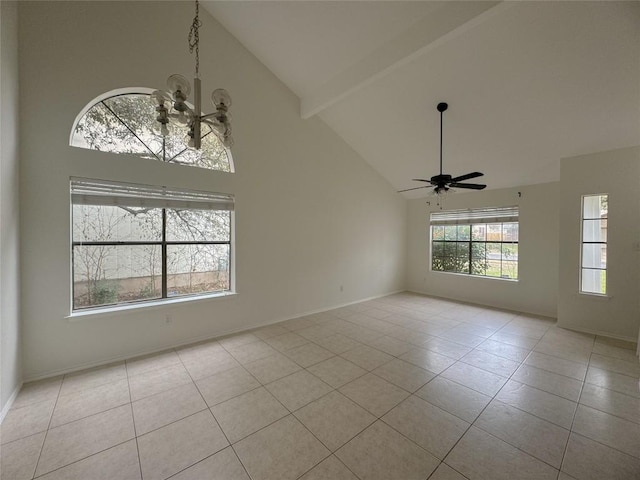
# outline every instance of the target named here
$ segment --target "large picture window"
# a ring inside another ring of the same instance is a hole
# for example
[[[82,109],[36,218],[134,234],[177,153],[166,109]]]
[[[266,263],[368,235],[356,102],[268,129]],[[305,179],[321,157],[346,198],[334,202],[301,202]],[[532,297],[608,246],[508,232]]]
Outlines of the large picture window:
[[[212,193],[82,179],[71,179],[73,310],[146,301],[190,295],[229,291],[231,287],[232,212],[234,203],[232,196]]]
[[[597,195],[586,195],[582,197],[582,234],[581,257],[581,272],[580,289],[581,293],[607,295],[607,232],[608,210],[608,195],[604,194]]]
[[[518,260],[519,220],[518,207],[444,211],[431,213],[430,221],[431,237],[431,270],[435,271],[518,280]]]

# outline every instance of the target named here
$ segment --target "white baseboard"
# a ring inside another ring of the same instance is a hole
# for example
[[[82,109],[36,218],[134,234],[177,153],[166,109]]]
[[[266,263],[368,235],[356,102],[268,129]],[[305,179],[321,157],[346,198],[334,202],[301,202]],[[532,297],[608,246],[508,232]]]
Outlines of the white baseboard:
[[[484,304],[470,301],[465,299],[453,297],[445,297],[422,291],[416,290],[406,290],[409,292],[434,298],[454,301],[470,305],[496,309],[522,314],[534,315],[538,317],[543,317],[556,320],[556,317],[548,312],[521,310],[517,310],[512,307],[508,307],[494,304]]]
[[[581,333],[589,334],[611,338],[621,340],[627,341],[632,343],[636,343],[637,341],[636,337],[631,337],[623,336],[595,330],[585,329],[578,328],[574,326],[566,326],[559,323],[558,326],[565,329]]]
[[[135,354],[118,356],[87,363],[64,369],[54,370],[31,376],[27,376],[24,381],[25,383],[44,379],[106,365],[123,361],[141,356],[157,353],[168,350],[181,347],[195,343],[222,337],[279,323],[284,321],[341,308],[347,306],[372,300],[404,292],[406,290],[398,290],[383,294],[369,297],[328,307],[307,311],[283,318],[280,318],[264,323],[255,324],[236,329],[221,332],[214,335],[204,335],[191,338],[183,342],[175,344],[170,344],[149,350],[140,351]]]
[[[442,297],[424,292],[413,290],[407,290],[408,292],[431,297],[438,298],[460,302],[472,305],[476,305],[486,307],[495,308],[516,313],[523,313],[546,317],[554,320],[558,320],[554,317],[534,312],[521,311],[490,305],[479,304],[462,300],[456,298]],[[594,330],[577,328],[574,326],[567,326],[557,323],[557,327],[581,333],[582,333],[606,337],[636,343],[637,341],[635,337],[630,337],[613,334],[606,332]],[[636,356],[640,356],[640,344],[639,342],[636,352]]]
[[[4,420],[4,419],[11,408],[19,392],[22,387],[23,383],[21,382],[16,388],[0,412],[0,423],[1,425]]]

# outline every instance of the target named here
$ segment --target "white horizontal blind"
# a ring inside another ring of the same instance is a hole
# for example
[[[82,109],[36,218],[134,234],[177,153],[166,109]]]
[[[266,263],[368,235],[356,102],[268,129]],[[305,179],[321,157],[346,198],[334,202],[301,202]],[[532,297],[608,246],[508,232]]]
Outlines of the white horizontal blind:
[[[477,209],[452,210],[446,211],[432,212],[430,218],[431,225],[452,225],[461,224],[518,222],[519,216],[519,207],[514,206],[512,207],[501,207]]]
[[[146,208],[161,208],[207,210],[219,210],[234,211],[234,199],[233,195],[222,194],[160,186],[153,186],[125,183],[118,183],[109,181],[78,178],[71,178],[70,185],[72,204],[137,207]]]

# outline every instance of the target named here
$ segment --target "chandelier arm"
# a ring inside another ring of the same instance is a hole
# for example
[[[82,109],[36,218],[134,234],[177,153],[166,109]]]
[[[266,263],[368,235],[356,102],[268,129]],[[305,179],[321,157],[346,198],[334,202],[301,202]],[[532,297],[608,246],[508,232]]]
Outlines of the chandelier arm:
[[[187,106],[186,110],[183,113],[187,114],[190,118],[194,118],[196,117],[195,113],[192,109]],[[168,113],[168,117],[172,118],[176,118],[180,115],[176,113]]]
[[[207,133],[212,133],[218,137],[224,143],[225,139],[229,138],[231,134],[230,129],[224,124],[220,122],[216,123],[210,120],[205,120],[201,122],[210,127],[211,131]]]
[[[220,127],[223,125],[218,122],[219,123],[217,123],[209,119],[204,119],[206,120],[202,120],[201,124],[207,125],[211,130],[212,131],[220,133]]]
[[[210,113],[209,114],[201,115],[201,117],[200,117],[202,121],[209,120],[213,118],[217,120],[218,111]]]

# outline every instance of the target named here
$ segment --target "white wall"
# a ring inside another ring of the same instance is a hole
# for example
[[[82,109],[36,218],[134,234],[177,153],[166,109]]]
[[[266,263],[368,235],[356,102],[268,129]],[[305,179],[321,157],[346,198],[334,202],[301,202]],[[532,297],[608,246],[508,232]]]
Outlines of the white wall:
[[[23,249],[23,300],[25,376],[31,378],[187,342],[403,289],[405,276],[406,202],[320,119],[300,120],[298,99],[201,8],[201,75],[204,93],[225,86],[233,96],[235,175],[68,147],[68,137],[76,114],[93,98],[112,89],[130,86],[163,87],[167,76],[175,71],[190,76],[194,66],[185,41],[193,15],[192,4],[181,2],[21,2],[20,7],[22,134],[21,206]],[[236,296],[105,316],[99,315],[70,323],[66,318],[70,310],[69,176],[100,178],[234,193],[236,197]],[[173,323],[165,324],[166,314],[172,315]]]
[[[18,53],[17,7],[15,3],[2,1],[0,5],[0,131],[0,264],[0,412],[4,408],[14,392],[21,385],[21,354],[19,308],[20,293],[19,254],[20,250],[19,233],[19,174],[18,137]]]
[[[435,197],[409,201],[408,224],[408,288],[412,291],[450,298],[462,301],[555,317],[557,302],[558,272],[558,209],[559,183],[549,183],[508,189],[488,190],[465,193],[458,192],[447,197],[444,203],[444,209],[454,209],[511,206],[519,205],[519,278],[518,282],[430,271],[429,261],[429,213],[438,209]]]
[[[560,272],[558,318],[559,325],[563,327],[624,338],[634,341],[638,338],[638,326],[640,322],[640,304],[638,298],[640,279],[639,263],[640,237],[640,147],[635,147],[561,159],[560,227]],[[580,239],[581,201],[582,195],[604,193],[609,194],[607,266],[607,298],[589,295],[579,294]]]

